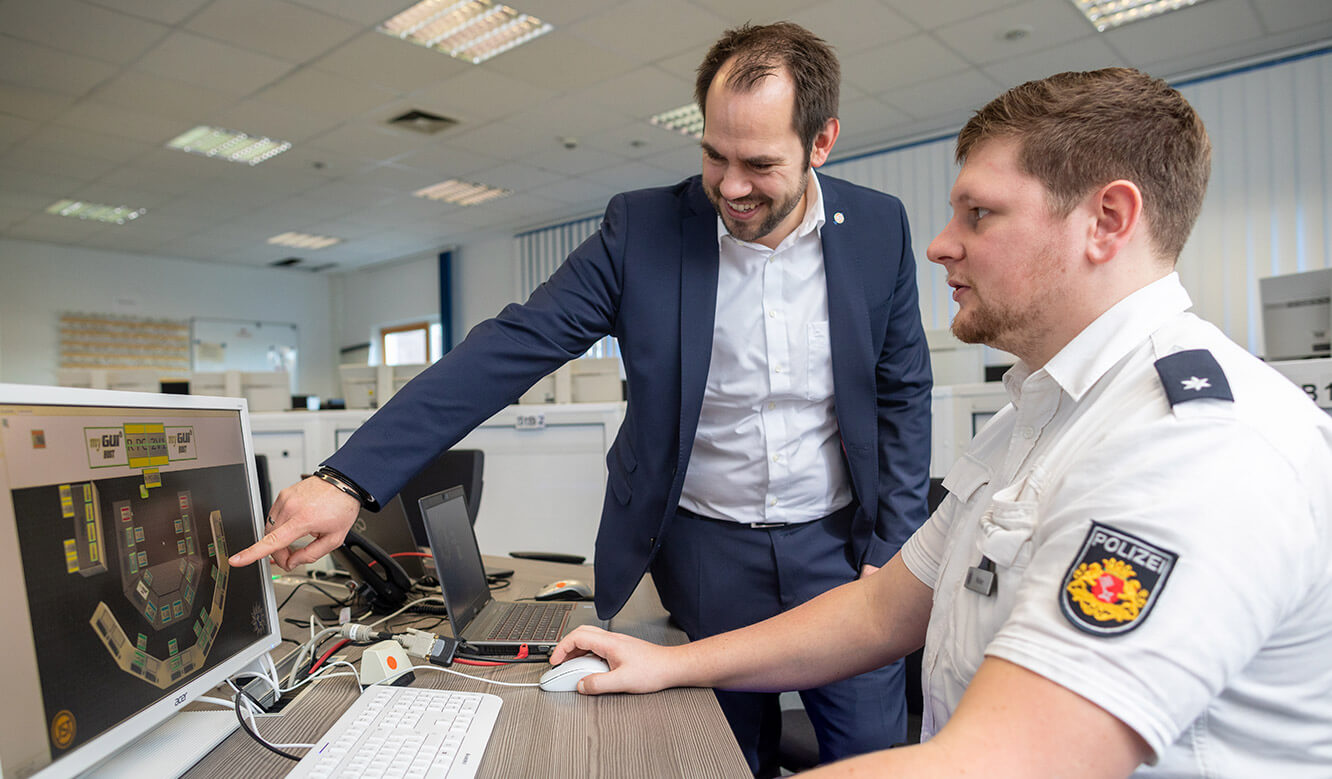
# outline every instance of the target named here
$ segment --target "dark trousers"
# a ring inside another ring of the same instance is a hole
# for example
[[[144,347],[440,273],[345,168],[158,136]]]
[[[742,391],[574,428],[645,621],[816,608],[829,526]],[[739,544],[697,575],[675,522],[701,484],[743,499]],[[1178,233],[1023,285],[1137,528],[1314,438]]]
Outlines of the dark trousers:
[[[747,625],[788,610],[858,576],[848,541],[854,504],[823,519],[808,523],[772,528],[753,528],[735,523],[704,518],[682,509],[677,515],[652,566],[652,576],[663,604],[692,641]],[[886,748],[907,741],[903,667],[900,661],[855,677],[799,692],[815,729],[823,762]],[[781,724],[778,694],[716,690],[718,701],[752,770],[758,776],[776,776]]]

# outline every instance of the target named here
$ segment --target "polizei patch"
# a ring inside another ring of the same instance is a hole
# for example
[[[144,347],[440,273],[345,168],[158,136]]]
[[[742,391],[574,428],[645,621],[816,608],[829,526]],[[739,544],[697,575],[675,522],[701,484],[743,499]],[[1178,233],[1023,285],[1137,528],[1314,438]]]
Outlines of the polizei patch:
[[[1112,636],[1128,632],[1143,622],[1157,600],[1178,558],[1177,554],[1105,525],[1094,522],[1065,578],[1060,598],[1062,612],[1074,626],[1093,635]]]

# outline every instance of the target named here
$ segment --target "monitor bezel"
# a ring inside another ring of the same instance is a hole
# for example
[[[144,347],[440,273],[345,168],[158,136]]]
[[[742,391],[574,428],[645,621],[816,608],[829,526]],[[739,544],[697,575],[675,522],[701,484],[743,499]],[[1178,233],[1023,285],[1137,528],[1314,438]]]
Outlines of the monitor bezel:
[[[53,755],[52,761],[35,772],[34,777],[76,774],[95,767],[153,731],[198,698],[205,695],[234,675],[248,669],[282,642],[269,560],[259,560],[269,631],[224,660],[174,690],[166,691],[159,700],[94,737],[67,755]],[[243,458],[255,537],[263,538],[264,530],[254,458],[254,450],[247,401],[243,398],[166,394],[0,383],[0,405],[99,407],[176,410],[214,410],[238,412],[244,448]]]

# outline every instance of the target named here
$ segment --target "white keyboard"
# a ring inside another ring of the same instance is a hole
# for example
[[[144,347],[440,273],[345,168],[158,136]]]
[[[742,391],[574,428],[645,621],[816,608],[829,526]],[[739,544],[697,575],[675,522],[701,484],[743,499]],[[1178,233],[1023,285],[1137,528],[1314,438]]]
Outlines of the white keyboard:
[[[378,686],[369,688],[350,706],[287,776],[322,779],[330,777],[436,779],[467,779],[475,775],[501,707],[500,697],[490,694],[407,687]]]

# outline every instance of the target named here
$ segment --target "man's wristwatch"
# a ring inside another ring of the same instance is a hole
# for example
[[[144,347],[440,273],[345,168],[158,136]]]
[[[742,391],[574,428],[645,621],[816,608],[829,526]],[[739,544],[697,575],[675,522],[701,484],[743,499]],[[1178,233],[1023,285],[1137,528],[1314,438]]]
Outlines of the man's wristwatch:
[[[368,493],[357,485],[349,478],[337,471],[326,466],[321,466],[315,470],[313,475],[331,485],[340,491],[355,499],[365,509],[374,510],[378,508],[377,501]]]

